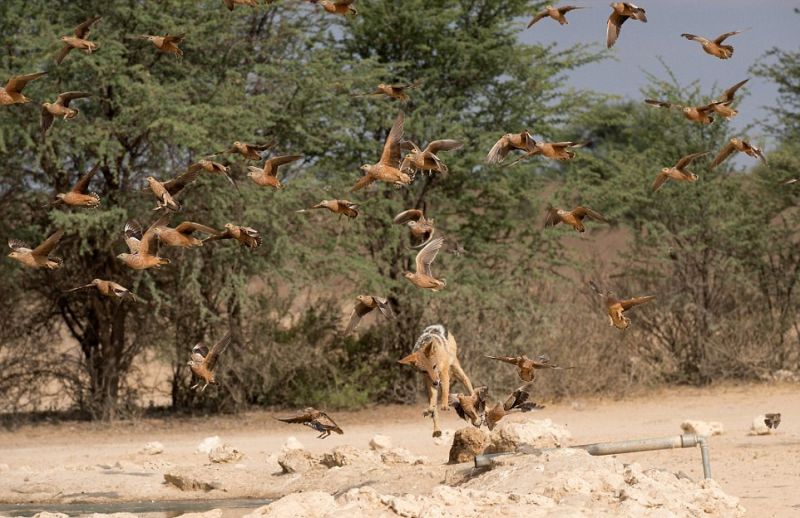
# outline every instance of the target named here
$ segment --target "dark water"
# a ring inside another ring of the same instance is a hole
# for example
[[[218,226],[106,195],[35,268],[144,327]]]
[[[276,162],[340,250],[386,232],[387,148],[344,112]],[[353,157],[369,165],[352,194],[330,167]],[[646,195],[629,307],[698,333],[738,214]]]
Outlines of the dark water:
[[[181,500],[159,501],[141,501],[114,503],[83,503],[61,504],[0,504],[0,515],[5,516],[31,517],[40,512],[59,512],[74,516],[82,516],[94,513],[120,513],[125,512],[148,518],[173,518],[187,512],[203,512],[215,509],[223,509],[223,518],[237,518],[256,508],[269,504],[271,500],[261,499],[219,499],[215,500]]]

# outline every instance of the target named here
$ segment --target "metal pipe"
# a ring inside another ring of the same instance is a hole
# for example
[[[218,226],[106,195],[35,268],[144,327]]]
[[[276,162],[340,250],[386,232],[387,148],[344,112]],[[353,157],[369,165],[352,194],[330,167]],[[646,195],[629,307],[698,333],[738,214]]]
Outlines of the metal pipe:
[[[666,449],[693,447],[698,445],[697,436],[693,435],[679,435],[681,436],[636,440],[622,441],[590,444],[574,446],[577,448],[584,449],[592,455],[610,455],[624,453],[650,451]]]
[[[696,436],[701,451],[701,455],[704,475],[704,478],[708,479],[712,478],[710,462],[710,457],[708,441],[706,436]]]
[[[594,456],[611,455],[623,453],[639,452],[700,446],[704,474],[704,478],[711,478],[711,472],[707,437],[691,434],[677,436],[637,440],[597,443],[572,446],[571,448],[582,449]],[[506,452],[502,453],[479,455],[475,457],[475,468],[481,468],[489,467],[493,458],[504,455],[509,455],[517,452]],[[539,454],[556,450],[558,448],[542,448],[517,453],[532,453]]]

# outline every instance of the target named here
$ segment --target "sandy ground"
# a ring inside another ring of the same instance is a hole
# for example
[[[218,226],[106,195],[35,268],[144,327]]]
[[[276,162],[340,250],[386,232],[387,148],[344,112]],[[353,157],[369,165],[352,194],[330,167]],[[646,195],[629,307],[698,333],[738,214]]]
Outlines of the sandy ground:
[[[261,470],[272,461],[289,435],[298,438],[308,450],[318,454],[344,444],[364,449],[374,434],[390,435],[394,445],[428,457],[431,465],[445,464],[450,445],[436,445],[431,437],[431,421],[421,417],[422,404],[412,407],[383,407],[353,412],[339,412],[334,415],[346,434],[318,441],[311,430],[274,421],[270,412],[255,412],[242,415],[168,420],[151,419],[111,425],[84,423],[43,424],[0,433],[0,503],[96,501],[198,499],[198,493],[185,493],[163,483],[163,470],[170,466],[201,466],[208,463],[206,456],[194,452],[204,437],[217,435],[246,455],[239,465],[225,468],[233,471]],[[620,401],[583,399],[554,404],[527,416],[537,419],[548,418],[569,428],[576,444],[677,435],[685,418],[723,422],[725,434],[711,438],[711,463],[714,477],[727,493],[738,496],[751,517],[800,516],[800,419],[800,387],[796,385],[750,385],[701,389],[680,388],[654,392]],[[620,455],[620,461],[684,472],[695,479],[703,478],[699,451],[691,449]],[[239,488],[226,484],[226,490],[207,493],[208,498],[275,497],[277,489],[266,480],[262,485]],[[783,420],[776,434],[766,436],[747,435],[753,417],[766,412],[782,412]],[[159,441],[166,447],[163,454],[151,456],[139,452],[148,441]],[[465,425],[451,413],[443,416],[442,428],[455,430]]]

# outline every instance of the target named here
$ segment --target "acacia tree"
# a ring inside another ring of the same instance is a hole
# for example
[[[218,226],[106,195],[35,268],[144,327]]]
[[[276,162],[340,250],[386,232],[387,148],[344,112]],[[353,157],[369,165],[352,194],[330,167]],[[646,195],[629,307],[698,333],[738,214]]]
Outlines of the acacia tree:
[[[50,2],[6,2],[1,8],[5,54],[2,65],[4,76],[47,68],[48,76],[29,87],[29,96],[37,101],[52,100],[62,90],[87,90],[93,97],[78,104],[82,114],[73,121],[57,121],[45,140],[41,137],[36,104],[4,110],[0,116],[0,142],[2,146],[3,234],[36,241],[46,228],[64,228],[68,234],[58,251],[66,258],[64,268],[56,272],[28,272],[3,264],[5,286],[22,294],[15,314],[31,326],[48,327],[51,341],[58,339],[61,323],[80,346],[84,384],[68,367],[56,346],[50,358],[63,366],[52,371],[81,383],[76,400],[92,417],[113,418],[120,404],[119,393],[145,345],[168,342],[172,335],[185,363],[186,345],[204,334],[222,312],[231,327],[237,328],[244,280],[266,266],[271,247],[249,256],[210,252],[199,258],[183,251],[172,256],[177,266],[166,271],[131,273],[116,261],[123,224],[132,217],[148,221],[152,201],[139,192],[147,175],[164,179],[180,172],[199,155],[227,147],[233,140],[254,141],[273,139],[279,148],[289,149],[305,141],[305,135],[337,126],[337,109],[319,98],[318,84],[331,80],[337,67],[323,47],[314,52],[314,38],[328,29],[326,18],[301,15],[296,7],[228,13],[219,2],[169,1],[147,6],[68,1],[55,10]],[[240,200],[228,184],[204,177],[185,199],[185,217],[217,225],[246,218],[254,222],[270,221],[270,209],[255,204],[255,195]],[[104,199],[102,209],[87,211],[42,208],[43,201],[68,189],[90,166],[100,163],[100,171],[92,185]],[[60,36],[95,12],[103,16],[90,35],[101,47],[90,56],[74,51],[58,68],[51,64]],[[116,304],[85,295],[64,296],[61,291],[96,278],[112,279],[130,287],[149,303],[145,305]],[[182,59],[158,53],[150,43],[130,37],[135,35],[186,32]],[[214,283],[200,283],[201,275],[209,276]]]
[[[786,197],[779,194],[768,168],[757,166],[740,173],[731,160],[710,171],[706,166],[732,135],[724,120],[707,127],[690,123],[674,112],[650,108],[636,102],[614,106],[601,106],[577,123],[592,129],[595,152],[574,163],[567,175],[561,196],[575,193],[631,232],[631,244],[621,255],[615,271],[601,272],[620,294],[655,293],[659,302],[636,309],[640,329],[628,343],[635,352],[667,379],[702,384],[721,377],[752,377],[786,366],[787,331],[797,326],[796,311],[798,302],[795,291],[800,257],[794,245],[783,238],[797,223],[791,215],[783,214],[788,205]],[[643,96],[699,105],[714,95],[695,84],[688,87],[672,82],[654,80],[653,86],[643,91]],[[674,165],[681,156],[704,151],[710,152],[689,167],[701,177],[695,184],[667,184],[656,193],[651,189],[658,170]]]

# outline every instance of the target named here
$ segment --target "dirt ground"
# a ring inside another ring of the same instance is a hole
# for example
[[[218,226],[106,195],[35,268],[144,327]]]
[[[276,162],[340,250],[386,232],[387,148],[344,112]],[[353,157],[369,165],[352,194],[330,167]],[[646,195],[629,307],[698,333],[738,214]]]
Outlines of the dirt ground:
[[[44,424],[0,432],[0,502],[9,503],[197,499],[199,493],[185,493],[163,483],[163,471],[172,466],[201,466],[208,463],[207,457],[194,451],[205,437],[216,435],[246,455],[238,465],[231,465],[222,473],[225,490],[208,492],[208,498],[275,497],[278,490],[267,481],[255,486],[237,487],[233,474],[228,482],[224,474],[254,470],[274,469],[276,456],[289,436],[297,437],[310,452],[323,453],[341,444],[364,448],[375,433],[391,436],[393,445],[427,457],[433,466],[446,463],[450,444],[435,444],[431,437],[431,421],[421,416],[423,405],[412,406],[380,407],[354,412],[339,412],[334,415],[346,434],[318,441],[311,429],[276,422],[271,416],[285,413],[253,412],[244,415],[177,419],[150,419],[110,425],[87,423]],[[516,418],[550,419],[570,429],[574,444],[677,435],[683,420],[720,421],[724,426],[725,434],[711,438],[711,464],[714,477],[725,492],[740,498],[750,517],[800,516],[800,419],[800,387],[796,385],[749,385],[706,388],[676,388],[639,395],[625,400],[582,399],[549,405],[544,410]],[[699,449],[691,449],[619,455],[620,460],[685,473],[696,480],[703,477]],[[754,416],[768,412],[782,412],[782,423],[774,435],[750,437],[747,433]],[[443,416],[442,428],[454,430],[465,426],[452,412]],[[160,441],[165,451],[157,456],[139,452],[146,442]]]

